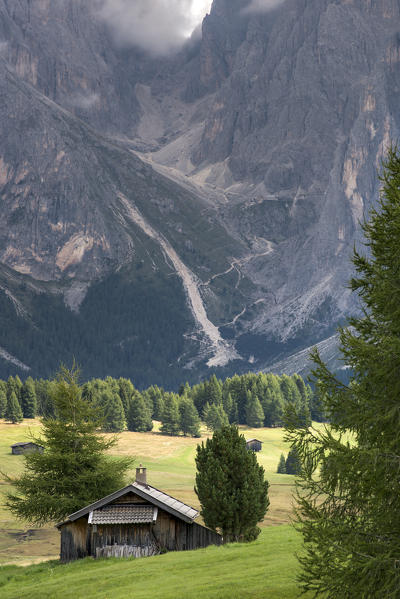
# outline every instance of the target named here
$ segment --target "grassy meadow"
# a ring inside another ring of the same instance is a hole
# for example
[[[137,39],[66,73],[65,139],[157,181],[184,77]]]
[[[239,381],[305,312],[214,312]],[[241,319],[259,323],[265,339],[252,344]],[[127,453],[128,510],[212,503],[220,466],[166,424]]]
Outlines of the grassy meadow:
[[[59,551],[59,533],[53,526],[47,526],[39,529],[16,521],[1,501],[0,514],[0,597],[130,597],[128,590],[135,588],[134,597],[186,598],[217,597],[291,598],[299,593],[294,580],[297,564],[294,554],[300,545],[300,539],[289,524],[292,508],[293,476],[275,474],[281,452],[287,453],[288,448],[283,440],[283,429],[254,429],[239,427],[247,439],[255,437],[263,441],[262,451],[257,454],[258,460],[264,467],[270,484],[270,508],[262,525],[263,530],[256,542],[246,545],[231,545],[220,548],[213,547],[193,552],[174,553],[136,561],[115,560],[99,561],[88,560],[68,565],[60,565],[51,560],[57,560]],[[197,444],[209,434],[204,428],[202,439],[163,436],[159,434],[157,422],[154,431],[147,433],[123,432],[119,437],[118,446],[111,452],[116,455],[129,455],[135,457],[135,465],[143,464],[148,470],[148,482],[196,508],[200,506],[193,489],[195,473],[195,452]],[[30,433],[38,434],[40,425],[36,420],[25,420],[21,425],[12,425],[0,420],[0,471],[13,476],[23,469],[23,456],[12,456],[10,444],[29,439]],[[0,475],[0,491],[5,492],[10,488],[4,476]],[[107,582],[96,587],[95,581],[104,576]],[[134,481],[134,468],[130,475]]]

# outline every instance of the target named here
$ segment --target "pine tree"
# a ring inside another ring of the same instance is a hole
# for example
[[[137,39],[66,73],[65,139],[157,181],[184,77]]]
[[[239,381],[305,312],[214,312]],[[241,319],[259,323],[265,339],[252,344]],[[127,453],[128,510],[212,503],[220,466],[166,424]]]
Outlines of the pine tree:
[[[293,378],[283,374],[280,380],[280,385],[285,402],[290,402],[297,406],[300,406],[302,402],[302,398],[299,390]]]
[[[35,388],[33,379],[30,377],[28,377],[23,385],[21,389],[21,401],[23,414],[24,418],[35,418],[37,411],[37,401]]]
[[[101,405],[103,412],[103,430],[106,432],[120,432],[124,430],[126,426],[125,416],[122,402],[118,394],[109,390],[107,390],[102,392],[100,399],[99,405]]]
[[[155,385],[150,387],[146,391],[146,393],[151,399],[153,407],[152,417],[156,420],[161,420],[163,409],[164,408],[163,393],[161,389]]]
[[[93,406],[81,398],[81,390],[77,382],[78,372],[62,368],[53,388],[53,401],[56,408],[57,418],[42,418],[42,438],[32,439],[44,447],[44,453],[32,452],[25,455],[25,471],[16,479],[7,478],[13,484],[15,491],[8,494],[6,504],[17,518],[36,524],[41,525],[47,522],[61,520],[78,509],[124,486],[124,477],[127,470],[132,465],[132,460],[127,458],[111,459],[106,452],[118,442],[115,438],[108,440],[98,433],[99,421],[99,413]]]
[[[118,378],[118,393],[120,397],[124,410],[125,417],[127,418],[130,402],[134,392],[134,387],[130,380],[123,378]]]
[[[259,398],[265,415],[264,426],[269,427],[273,427],[282,425],[283,418],[284,402],[283,394],[282,393],[279,382],[278,377],[272,374],[267,374],[265,377],[265,387],[262,396]]]
[[[289,451],[285,464],[285,469],[287,474],[294,475],[298,476],[301,471],[301,464],[298,451],[295,445]]]
[[[229,392],[225,393],[223,393],[223,407],[225,412],[228,417],[230,423],[233,423],[234,409],[232,396]]]
[[[54,417],[55,415],[54,405],[52,399],[52,392],[55,382],[41,379],[39,380],[35,380],[35,390],[37,401],[37,413],[42,417]]]
[[[232,416],[233,422],[245,424],[245,408],[247,396],[247,390],[244,378],[245,377],[235,374],[232,378],[228,379],[225,384],[226,390],[228,390],[232,397],[233,403],[233,408],[234,416]]]
[[[207,402],[211,405],[213,404],[218,405],[222,404],[222,391],[220,383],[214,374],[210,379],[207,385],[206,384]]]
[[[308,404],[302,404],[298,410],[298,421],[300,426],[303,427],[307,427],[311,426],[312,422],[311,417],[311,413]]]
[[[286,461],[284,455],[285,454],[281,454],[277,469],[277,473],[282,474],[286,474]]]
[[[3,388],[0,388],[0,418],[3,418],[5,415],[6,410],[7,406],[7,397],[5,392]]]
[[[302,377],[295,373],[292,377],[292,379],[295,383],[300,393],[303,404],[308,403],[309,398],[308,396],[307,387]]]
[[[153,427],[153,424],[150,412],[142,396],[138,391],[133,396],[130,401],[128,412],[127,424],[130,431],[143,432],[151,431]]]
[[[246,416],[246,424],[250,427],[259,428],[263,426],[264,422],[264,413],[260,402],[257,396],[255,391],[247,391]]]
[[[23,421],[23,414],[21,408],[14,391],[12,391],[7,399],[7,403],[5,415],[5,420],[12,423],[19,423]]]
[[[326,418],[324,412],[323,403],[317,392],[313,393],[310,387],[309,395],[310,399],[310,411],[311,419],[317,422],[326,422]]]
[[[187,380],[185,384],[182,383],[179,388],[178,393],[179,396],[185,396],[189,397],[191,392],[191,389],[189,383],[188,384]]]
[[[197,411],[192,400],[184,395],[179,401],[180,421],[180,428],[185,436],[189,435],[193,437],[201,437],[200,428],[200,419]]]
[[[191,390],[191,396],[194,402],[196,408],[199,414],[199,415],[203,415],[205,406],[207,402],[207,394],[206,383],[201,383],[194,386]]]
[[[17,399],[21,406],[21,399],[20,392],[21,394],[22,383],[19,377],[17,375],[14,379],[14,377],[10,376],[7,381],[7,397],[9,397],[10,396],[12,392],[14,392]]]
[[[164,402],[164,409],[162,415],[160,431],[164,434],[169,435],[179,435],[180,429],[180,416],[178,402],[174,394],[170,393],[165,396]]]
[[[205,405],[203,418],[209,431],[215,431],[221,429],[229,424],[228,418],[224,410],[222,405],[217,405],[213,404],[209,405],[207,404]]]
[[[212,438],[197,447],[196,463],[197,469],[195,490],[201,504],[201,514],[206,525],[213,530],[223,533],[224,541],[243,541],[255,539],[259,532],[257,525],[263,518],[269,506],[268,493],[269,484],[264,479],[264,469],[258,464],[255,453],[247,451],[244,436],[240,435],[237,427],[232,425],[224,427],[214,433]]]
[[[349,320],[351,327],[340,330],[340,345],[344,363],[349,367],[350,383],[345,384],[329,371],[317,352],[312,353],[315,363],[314,374],[317,391],[330,425],[313,429],[299,427],[293,412],[287,424],[288,437],[299,449],[302,466],[297,509],[298,524],[305,541],[305,553],[301,561],[302,568],[301,581],[304,589],[311,589],[317,597],[356,599],[363,598],[385,599],[399,597],[400,581],[400,499],[399,484],[400,462],[399,458],[400,380],[397,374],[400,370],[400,157],[397,149],[391,149],[384,167],[382,179],[383,187],[379,206],[371,212],[370,219],[363,227],[368,255],[356,251],[353,260],[357,272],[351,281],[351,290],[358,293],[361,303],[360,316]]]

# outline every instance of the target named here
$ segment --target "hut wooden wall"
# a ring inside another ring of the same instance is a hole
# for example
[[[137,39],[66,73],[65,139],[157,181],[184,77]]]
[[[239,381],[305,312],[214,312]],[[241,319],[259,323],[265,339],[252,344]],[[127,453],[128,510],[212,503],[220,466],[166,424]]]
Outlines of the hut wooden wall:
[[[212,544],[218,545],[222,544],[222,537],[210,530],[196,523],[186,523],[159,509],[157,521],[153,528],[154,534],[161,548],[169,550],[184,550],[195,549],[208,546]]]
[[[90,532],[86,517],[65,525],[61,529],[61,540],[60,559],[62,562],[66,562],[86,557],[90,555]]]
[[[97,525],[97,530],[91,532],[91,556],[96,557],[117,555],[126,556],[130,554],[138,557],[142,555],[153,555],[159,552],[159,548],[155,538],[152,532],[152,524],[116,524],[114,525]],[[134,548],[132,551],[128,550],[129,547]]]
[[[206,547],[212,544],[222,545],[222,537],[210,530],[196,523],[185,523],[159,508],[156,524],[133,524],[99,525],[95,527],[87,524],[87,516],[61,527],[61,547],[60,558],[62,563],[89,556],[95,557],[112,556],[130,556],[153,555],[163,550],[174,551],[188,550]]]

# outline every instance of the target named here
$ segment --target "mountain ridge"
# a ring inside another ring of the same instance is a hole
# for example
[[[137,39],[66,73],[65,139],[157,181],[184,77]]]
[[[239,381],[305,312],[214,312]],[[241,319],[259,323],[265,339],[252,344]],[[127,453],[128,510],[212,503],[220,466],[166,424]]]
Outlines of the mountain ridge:
[[[123,272],[127,286],[133,273],[144,268],[145,280],[161,292],[170,275],[178,276],[173,251],[190,271],[211,337],[203,334],[180,266],[178,311],[185,315],[175,360],[179,365],[173,377],[202,377],[213,366],[211,348],[228,348],[233,361],[216,372],[262,368],[332,336],[337,325],[358,308],[346,285],[351,273],[351,249],[362,242],[360,224],[379,194],[378,167],[388,145],[400,132],[400,115],[396,100],[400,83],[397,69],[400,53],[400,10],[398,1],[287,0],[272,11],[246,15],[247,0],[215,0],[203,23],[201,39],[193,39],[175,56],[154,59],[136,47],[117,46],[106,23],[96,17],[91,4],[76,0],[0,2],[0,23],[2,78],[0,85],[0,131],[4,140],[0,157],[3,225],[0,229],[0,261],[39,282],[40,296],[58,297],[77,319],[91,288]],[[150,235],[127,218],[119,198],[125,198],[158,235]],[[29,354],[18,355],[18,344],[8,345],[0,338],[3,350],[29,366]],[[32,303],[24,291],[22,299],[5,285],[29,315]],[[125,352],[123,359],[134,376],[137,357]],[[141,309],[127,313],[122,318],[141,320]],[[115,362],[110,351],[99,370]],[[152,335],[151,318],[140,342]],[[93,363],[90,346],[82,359]],[[113,347],[124,347],[123,339],[115,337]],[[135,278],[139,296],[145,284]],[[164,361],[163,372],[167,372],[171,359]]]

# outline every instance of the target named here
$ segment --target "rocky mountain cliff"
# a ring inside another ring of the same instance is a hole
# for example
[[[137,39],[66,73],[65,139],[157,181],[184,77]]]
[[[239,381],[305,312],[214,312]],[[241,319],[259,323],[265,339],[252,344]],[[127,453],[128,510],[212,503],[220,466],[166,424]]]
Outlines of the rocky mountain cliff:
[[[193,379],[216,367],[220,373],[266,367],[331,336],[337,324],[357,307],[345,287],[351,272],[350,257],[354,243],[361,241],[359,223],[379,194],[378,170],[386,147],[399,134],[400,1],[394,0],[285,0],[273,10],[256,9],[250,0],[215,0],[203,23],[201,39],[194,37],[177,55],[154,59],[135,46],[121,46],[99,12],[99,2],[79,0],[0,0],[0,174],[2,213],[0,228],[1,294],[0,350],[1,375],[28,367],[34,375],[48,375],[60,361],[76,356],[87,376],[108,374],[130,376],[143,385],[153,381],[172,385],[186,378]]]

